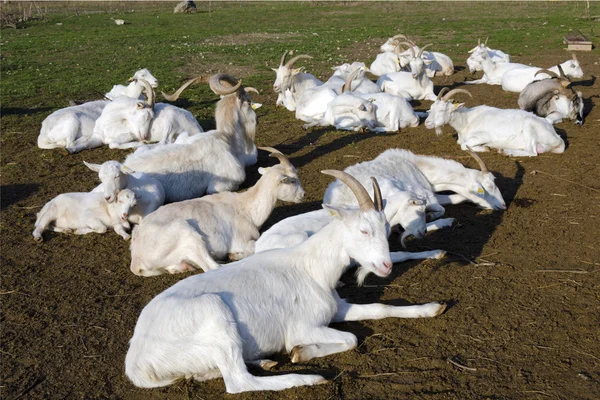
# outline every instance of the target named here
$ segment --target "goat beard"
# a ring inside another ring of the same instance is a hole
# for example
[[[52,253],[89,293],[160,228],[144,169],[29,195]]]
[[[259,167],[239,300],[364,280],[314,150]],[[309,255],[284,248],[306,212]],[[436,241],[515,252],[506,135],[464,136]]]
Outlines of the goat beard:
[[[440,127],[436,127],[435,130],[436,135],[440,136],[442,133],[442,128]]]
[[[356,272],[357,285],[360,286],[362,286],[367,276],[370,272],[368,269],[362,266],[359,266]]]

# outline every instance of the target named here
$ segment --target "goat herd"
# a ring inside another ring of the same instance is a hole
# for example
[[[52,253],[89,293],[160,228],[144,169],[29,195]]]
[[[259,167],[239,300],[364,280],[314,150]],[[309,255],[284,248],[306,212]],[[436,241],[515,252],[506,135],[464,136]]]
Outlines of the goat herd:
[[[409,259],[440,258],[446,254],[442,249],[417,253],[389,252],[388,238],[391,226],[402,228],[401,240],[453,225],[454,218],[441,219],[445,205],[470,201],[483,208],[501,210],[507,207],[493,177],[475,151],[494,149],[511,156],[532,156],[546,152],[562,153],[566,146],[551,124],[567,118],[583,122],[582,94],[569,88],[569,78],[584,76],[575,57],[553,68],[543,69],[509,62],[509,56],[479,42],[466,62],[471,72],[483,70],[483,78],[469,83],[501,84],[505,90],[521,92],[518,111],[484,106],[468,108],[451,100],[459,94],[471,95],[466,89],[443,89],[436,96],[430,76],[453,74],[453,60],[438,52],[428,52],[400,34],[389,39],[369,69],[359,62],[336,67],[333,76],[324,83],[293,65],[308,55],[299,55],[286,62],[287,52],[282,56],[273,88],[278,95],[277,103],[294,112],[307,128],[318,125],[347,130],[392,131],[417,126],[424,117],[426,127],[439,133],[447,123],[458,132],[458,143],[478,162],[480,170],[470,169],[453,160],[415,154],[404,149],[389,149],[371,161],[359,163],[343,171],[325,170],[321,172],[338,179],[325,190],[323,209],[283,219],[261,235],[259,231],[279,200],[299,203],[305,195],[296,170],[286,156],[272,147],[258,147],[279,160],[279,165],[259,169],[262,178],[245,192],[233,193],[245,179],[245,168],[258,162],[254,141],[257,119],[249,93],[258,91],[227,74],[216,74],[207,81],[213,92],[221,96],[216,107],[216,129],[205,133],[191,113],[169,104],[155,103],[153,89],[159,83],[146,68],[136,72],[128,87],[117,85],[103,99],[58,110],[44,120],[38,140],[39,148],[64,148],[71,153],[107,144],[112,148],[137,148],[123,163],[112,161],[86,166],[99,174],[101,184],[89,193],[64,193],[49,201],[38,214],[33,237],[41,242],[44,229],[78,234],[103,233],[110,227],[127,240],[131,223],[137,225],[131,233],[131,271],[141,277],[201,270],[206,271],[186,278],[154,298],[141,312],[126,357],[126,374],[137,387],[162,387],[185,377],[201,381],[222,376],[228,393],[258,390],[276,390],[326,382],[320,375],[289,374],[257,377],[248,372],[247,363],[268,369],[277,363],[264,357],[285,350],[295,363],[352,349],[357,345],[356,335],[327,327],[332,322],[396,317],[417,318],[438,316],[446,309],[443,303],[396,307],[379,304],[351,305],[338,296],[335,287],[347,267],[357,264],[359,284],[371,272],[380,277],[389,276],[393,263]],[[433,100],[428,113],[415,113],[409,100]],[[162,94],[172,102],[190,85],[205,80],[201,77],[188,81],[173,95]],[[367,71],[379,76],[376,84],[364,76]],[[222,268],[218,260],[238,260]]]

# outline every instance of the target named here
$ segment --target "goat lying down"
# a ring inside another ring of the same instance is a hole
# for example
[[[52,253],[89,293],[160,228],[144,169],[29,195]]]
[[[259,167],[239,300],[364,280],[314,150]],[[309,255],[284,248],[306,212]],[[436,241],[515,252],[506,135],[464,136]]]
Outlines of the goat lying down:
[[[131,237],[125,230],[130,228],[127,218],[130,211],[136,204],[135,194],[130,189],[124,189],[119,192],[115,202],[109,204],[102,193],[66,193],[59,195],[46,204],[37,215],[33,236],[36,241],[43,241],[42,232],[50,227],[55,232],[73,233],[81,235],[93,232],[105,233],[109,227],[126,240]]]
[[[565,148],[565,143],[555,131],[552,125],[545,119],[522,110],[509,110],[490,107],[484,105],[466,109],[463,104],[453,104],[451,100],[453,95],[460,92],[468,94],[472,97],[469,92],[463,89],[454,89],[446,94],[444,88],[439,94],[437,99],[432,105],[425,123],[427,129],[436,129],[436,133],[441,133],[441,127],[447,124],[451,125],[458,133],[458,142],[462,150],[487,151],[491,148],[510,156],[536,156],[544,152],[563,153]]]
[[[230,259],[237,260],[244,258],[254,253],[254,244],[259,235],[259,229],[269,216],[278,200],[294,202],[300,202],[304,196],[295,168],[283,154],[272,148],[260,148],[272,152],[271,156],[277,157],[281,164],[268,168],[260,168],[261,178],[253,187],[242,193],[224,192],[163,206],[143,220],[134,230],[131,245],[131,270],[135,275],[149,276],[171,273],[171,274],[202,269],[206,271],[220,267],[216,260]]]
[[[250,374],[245,364],[274,364],[264,357],[285,350],[293,363],[305,362],[314,358],[342,352],[357,347],[356,335],[327,327],[331,322],[398,317],[411,318],[439,316],[446,306],[439,303],[402,307],[375,304],[355,305],[340,299],[334,287],[353,258],[366,270],[382,277],[389,276],[392,267],[387,239],[389,228],[382,210],[381,196],[377,188],[374,203],[360,183],[338,171],[322,171],[351,184],[361,209],[324,206],[336,217],[333,221],[297,247],[262,252],[207,273],[195,275],[181,281],[157,296],[143,309],[137,322],[125,361],[125,373],[136,386],[148,388],[165,386],[185,377],[201,381],[222,377],[228,393],[265,390],[281,390],[297,386],[326,383],[320,375],[288,374],[258,377]]]
[[[145,80],[154,88],[158,87],[159,82],[151,73],[148,69],[142,68],[134,73],[132,77],[128,79],[129,84],[127,86],[121,85],[114,85],[111,90],[111,91],[105,94],[106,99],[113,100],[121,96],[125,96],[136,100],[140,98],[144,89],[144,86],[140,80]]]
[[[236,190],[245,178],[245,167],[256,163],[256,149],[254,142],[256,123],[256,115],[251,106],[251,101],[247,91],[257,91],[251,87],[245,90],[240,81],[227,74],[219,74],[211,77],[210,84],[211,89],[222,97],[217,104],[216,115],[217,129],[201,134],[201,138],[189,144],[168,144],[147,149],[142,147],[126,158],[124,164],[133,170],[147,173],[161,183],[165,191],[165,202],[180,201],[213,193]]]
[[[575,120],[575,123],[581,126],[583,122],[584,107],[582,93],[574,90],[569,86],[571,82],[564,73],[560,65],[558,65],[560,76],[548,70],[540,70],[535,74],[544,73],[549,75],[553,78],[530,82],[521,92],[518,101],[520,109],[532,112],[537,115],[545,118],[553,124],[562,122],[564,118]]]

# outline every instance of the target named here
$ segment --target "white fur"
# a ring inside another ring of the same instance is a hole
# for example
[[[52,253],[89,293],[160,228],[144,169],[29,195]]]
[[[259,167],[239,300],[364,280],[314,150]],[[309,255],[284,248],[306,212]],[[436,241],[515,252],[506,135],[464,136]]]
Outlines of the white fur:
[[[379,132],[394,132],[409,126],[414,127],[418,126],[420,120],[407,100],[402,97],[386,93],[381,92],[379,93],[359,94],[358,96],[371,102],[375,108],[375,114],[377,123],[377,127],[372,131]]]
[[[524,66],[522,67],[512,69],[503,74],[501,81],[502,87],[505,91],[516,92],[520,92],[531,82],[551,78],[548,74],[543,73],[536,75],[537,72],[543,68]],[[577,60],[572,59],[560,64],[566,76],[573,78],[583,78],[583,72]],[[552,67],[546,69],[559,75],[558,65]]]
[[[177,273],[202,269],[206,271],[220,267],[214,260],[232,259],[236,260],[244,258],[254,253],[254,243],[259,235],[259,229],[269,216],[278,200],[298,202],[304,197],[304,191],[300,184],[296,170],[280,164],[266,169],[260,168],[261,178],[253,187],[242,193],[224,192],[163,206],[143,220],[134,230],[131,246],[131,270],[135,275],[152,276],[167,273]]]
[[[51,114],[43,121],[38,140],[38,147],[43,149],[64,148],[71,153],[75,151],[76,147],[82,143],[87,141],[92,136],[96,121],[100,116],[102,111],[109,102],[105,100],[99,100],[85,103],[80,105],[64,108],[56,111]]]
[[[115,202],[109,204],[102,193],[67,193],[59,195],[46,204],[38,214],[33,235],[35,240],[42,241],[42,232],[52,224],[51,230],[58,232],[85,234],[93,232],[102,233],[106,232],[108,228],[112,228],[126,240],[131,236],[124,230],[130,228],[127,218],[130,211],[136,204],[135,194],[131,190],[125,189],[120,191]]]
[[[482,61],[481,52],[487,52],[488,57],[494,62],[498,64],[503,63],[510,63],[510,56],[500,50],[488,48],[484,43],[483,45],[479,44],[479,45],[470,50],[469,51],[470,55],[466,61],[468,67],[470,72],[472,73],[483,70],[482,65]]]
[[[523,64],[500,61],[502,62],[495,61],[492,57],[489,56],[487,51],[483,50],[478,52],[482,69],[484,73],[483,77],[481,79],[470,81],[466,81],[465,84],[482,84],[484,83],[492,85],[500,85],[502,82],[502,76],[507,72],[515,68],[528,67]],[[485,46],[482,43],[481,46]]]
[[[395,52],[391,51],[387,51],[377,55],[376,58],[370,66],[370,70],[374,75],[379,76],[394,72],[399,72],[401,69],[399,56]]]
[[[433,83],[426,74],[425,68],[426,64],[431,62],[418,57],[411,57],[409,64],[410,68],[410,72],[402,71],[383,75],[378,79],[377,84],[381,89],[384,92],[399,96],[409,100],[435,100],[434,87]]]

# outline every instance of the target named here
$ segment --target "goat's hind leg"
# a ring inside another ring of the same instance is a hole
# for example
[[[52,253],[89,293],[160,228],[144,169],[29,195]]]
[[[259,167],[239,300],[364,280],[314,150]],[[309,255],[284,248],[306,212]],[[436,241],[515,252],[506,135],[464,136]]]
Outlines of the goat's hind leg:
[[[285,375],[264,377],[256,377],[248,372],[243,356],[242,340],[232,312],[217,294],[208,294],[202,296],[198,299],[199,309],[212,310],[211,314],[205,313],[203,323],[211,326],[211,337],[212,343],[202,346],[204,358],[209,355],[214,363],[222,374],[228,393],[237,393],[249,391],[274,390],[281,390],[297,386],[312,385],[326,382],[323,377],[316,375],[289,374]],[[209,370],[204,372],[192,373],[195,378],[200,379],[215,375],[217,371]]]
[[[328,355],[343,352],[355,348],[357,344],[357,339],[355,335],[351,333],[341,331],[327,327],[310,327],[310,329],[298,329],[296,332],[296,338],[292,339],[292,343],[298,343],[292,349],[290,353],[291,361],[294,363],[306,361],[316,357],[323,357]]]

